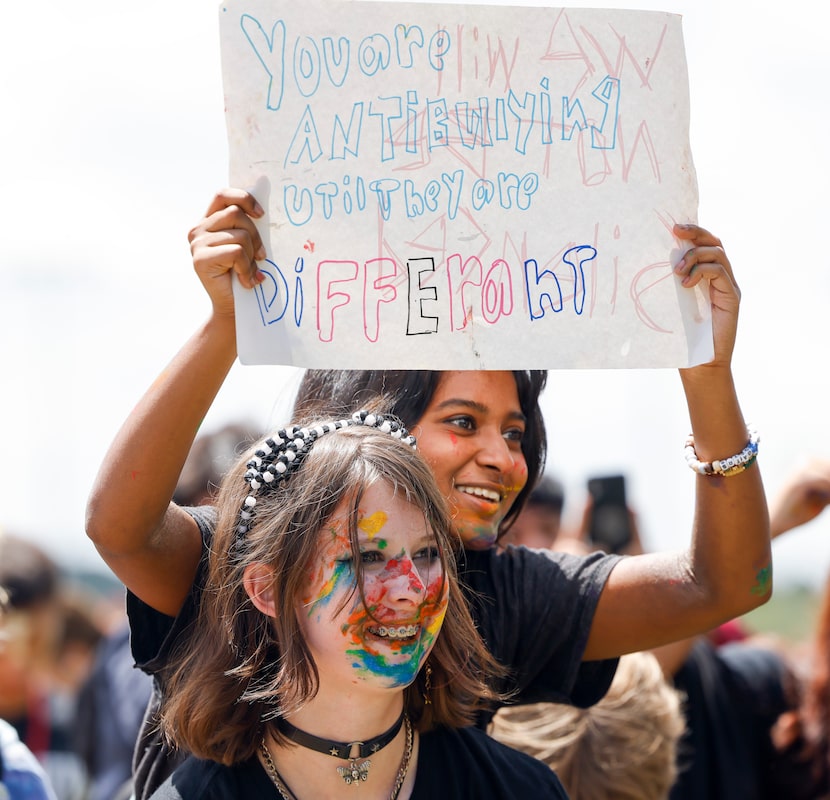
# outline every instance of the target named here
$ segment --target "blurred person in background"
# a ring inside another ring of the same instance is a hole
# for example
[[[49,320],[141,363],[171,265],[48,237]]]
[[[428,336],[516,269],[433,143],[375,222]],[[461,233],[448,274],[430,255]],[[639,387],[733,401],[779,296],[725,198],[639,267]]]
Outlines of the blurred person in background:
[[[798,707],[780,718],[774,732],[777,750],[783,757],[787,772],[781,776],[789,781],[786,787],[788,800],[827,800],[830,796],[830,575],[820,599],[809,656],[801,666],[802,689]],[[775,536],[815,520],[830,505],[830,460],[814,459],[792,474],[771,503],[771,532]]]
[[[677,774],[677,748],[685,727],[682,706],[682,694],[669,686],[655,657],[649,653],[633,653],[622,657],[608,693],[595,705],[585,708],[549,703],[505,707],[499,710],[491,724],[490,733],[499,741],[541,759],[556,772],[572,800],[665,800]]]
[[[528,496],[525,506],[512,525],[499,539],[499,545],[503,547],[511,544],[540,549],[562,549],[562,515],[565,497],[563,484],[553,476],[547,474],[542,476],[535,488]]]
[[[55,796],[48,779],[42,767],[30,750],[21,742],[16,731],[7,721],[0,719],[0,796],[9,800],[56,800]],[[0,587],[0,659],[9,638],[5,628],[9,604],[7,592]]]
[[[72,717],[66,711],[65,695],[56,690],[55,676],[64,639],[66,618],[62,602],[64,587],[62,575],[57,565],[45,552],[27,539],[0,532],[0,587],[9,601],[4,624],[5,641],[0,653],[0,717],[12,726],[21,742],[34,754],[43,767],[59,800],[85,800],[88,782],[86,770],[72,745]]]
[[[82,690],[76,739],[77,746],[84,759],[92,779],[89,800],[129,800],[133,790],[133,761],[143,721],[149,704],[154,709],[152,677],[136,667],[130,648],[130,634],[125,613],[123,621],[102,642],[92,671]],[[200,506],[211,502],[224,474],[247,444],[259,437],[253,426],[240,421],[224,425],[214,432],[201,434],[195,439],[184,465],[174,493],[175,502],[188,506]]]
[[[75,748],[84,761],[90,776],[89,800],[127,800],[132,793],[132,757],[145,709],[150,698],[152,689],[152,679],[135,667],[129,648],[129,630],[125,621],[106,636],[100,643],[89,675],[80,690],[74,740]]]
[[[666,677],[685,698],[683,706],[686,730],[678,746],[678,776],[668,796],[673,800],[713,800],[739,798],[830,798],[830,582],[819,623],[815,662],[810,685],[805,695],[796,665],[778,640],[754,635],[740,619],[730,621],[705,635],[667,645],[654,651]],[[598,548],[589,536],[591,500],[586,503],[580,529],[572,533],[560,526],[564,497],[558,492],[552,497],[543,479],[528,501],[536,507],[525,520],[525,509],[499,545],[545,546],[570,552],[589,553]],[[770,504],[771,537],[776,537],[817,517],[830,501],[830,461],[814,461],[791,476]],[[635,513],[629,508],[630,540],[624,551],[632,555],[643,551]],[[506,716],[512,736],[516,734],[520,713],[512,708]],[[561,769],[557,770],[567,788],[573,791]],[[532,736],[538,738],[541,728],[534,722]],[[550,752],[558,753],[558,744],[549,743]]]

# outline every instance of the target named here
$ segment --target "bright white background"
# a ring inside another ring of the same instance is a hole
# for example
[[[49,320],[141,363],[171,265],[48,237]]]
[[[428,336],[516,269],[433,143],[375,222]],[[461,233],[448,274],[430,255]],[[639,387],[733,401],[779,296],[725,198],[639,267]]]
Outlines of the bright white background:
[[[0,524],[36,539],[72,567],[101,565],[83,532],[85,500],[108,443],[141,394],[207,312],[207,301],[191,268],[186,233],[202,214],[213,192],[225,184],[227,163],[216,4],[202,0],[149,0],[131,5],[93,0],[79,6],[58,0],[7,4],[0,27],[0,214],[2,237],[0,248]],[[830,383],[827,360],[830,287],[826,259],[828,158],[826,97],[830,63],[825,12],[808,0],[774,3],[763,0],[667,0],[661,3],[570,3],[575,6],[635,7],[682,13],[691,88],[692,146],[700,188],[700,222],[723,238],[745,297],[734,367],[745,414],[762,430],[760,462],[770,494],[810,456],[830,456]],[[567,481],[570,515],[579,513],[588,474],[625,471],[647,545],[653,549],[682,547],[690,535],[693,477],[681,457],[688,421],[679,381],[674,371],[552,372],[544,401],[550,444],[549,469]],[[242,417],[262,426],[280,423],[292,399],[297,373],[294,369],[237,366],[204,424],[205,431]],[[830,514],[775,543],[777,583],[819,585],[830,567]]]

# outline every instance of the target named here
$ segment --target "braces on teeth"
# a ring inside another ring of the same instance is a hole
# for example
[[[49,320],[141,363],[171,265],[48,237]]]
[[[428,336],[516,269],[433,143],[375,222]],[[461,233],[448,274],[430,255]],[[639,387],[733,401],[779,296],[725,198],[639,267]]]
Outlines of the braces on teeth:
[[[370,629],[377,635],[394,639],[397,638],[409,638],[417,634],[418,626],[416,625],[407,625],[409,626],[389,627],[381,626],[375,629]]]

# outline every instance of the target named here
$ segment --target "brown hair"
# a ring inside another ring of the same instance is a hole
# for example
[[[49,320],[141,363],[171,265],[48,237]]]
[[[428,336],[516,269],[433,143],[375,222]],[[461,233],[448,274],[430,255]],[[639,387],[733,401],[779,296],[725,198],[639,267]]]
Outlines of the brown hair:
[[[429,659],[431,674],[430,704],[425,704],[423,671],[405,691],[405,706],[413,722],[423,730],[435,724],[457,727],[471,723],[476,711],[496,696],[487,686],[485,675],[502,673],[478,636],[457,581],[450,518],[430,469],[413,448],[375,429],[355,427],[323,435],[313,445],[294,474],[257,498],[256,516],[250,530],[239,536],[239,514],[250,489],[243,476],[252,451],[225,475],[218,498],[218,521],[209,560],[206,584],[197,621],[172,661],[162,708],[162,728],[169,740],[200,757],[231,765],[255,754],[259,733],[270,717],[289,714],[316,694],[320,677],[301,632],[295,605],[308,583],[307,566],[320,549],[319,533],[342,503],[349,509],[350,534],[355,566],[356,591],[362,592],[362,574],[356,527],[358,506],[366,489],[380,480],[389,484],[395,493],[421,510],[436,540],[450,594],[443,626]],[[277,611],[275,620],[261,613],[249,599],[242,580],[246,566],[259,563],[272,566]]]

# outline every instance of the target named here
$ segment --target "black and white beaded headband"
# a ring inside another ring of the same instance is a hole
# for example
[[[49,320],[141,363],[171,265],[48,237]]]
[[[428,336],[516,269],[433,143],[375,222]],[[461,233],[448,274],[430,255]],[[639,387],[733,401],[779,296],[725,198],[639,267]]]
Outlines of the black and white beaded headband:
[[[251,491],[243,503],[237,534],[243,537],[252,527],[258,493],[273,488],[289,477],[296,470],[315,441],[325,434],[357,425],[374,428],[404,442],[414,448],[417,440],[398,421],[390,417],[361,410],[353,414],[351,418],[332,421],[309,427],[294,426],[277,431],[272,437],[266,438],[248,462],[244,478],[249,483]]]

